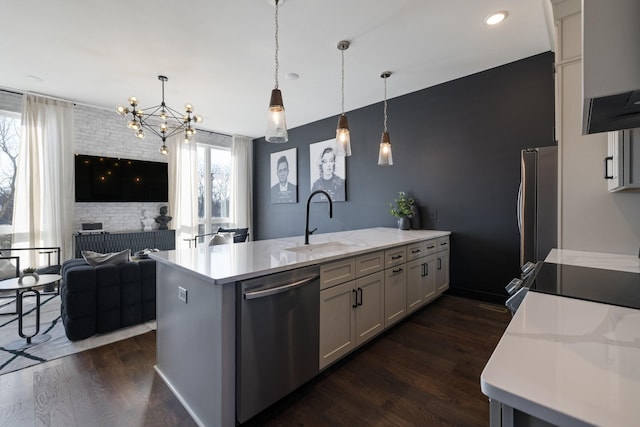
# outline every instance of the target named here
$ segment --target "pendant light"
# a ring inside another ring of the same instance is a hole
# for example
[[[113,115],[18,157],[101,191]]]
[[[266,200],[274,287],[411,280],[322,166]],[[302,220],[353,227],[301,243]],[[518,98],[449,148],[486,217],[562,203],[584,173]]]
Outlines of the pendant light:
[[[393,165],[393,162],[391,144],[389,134],[387,130],[387,91],[386,80],[393,73],[386,71],[379,76],[384,79],[384,129],[382,135],[380,144],[379,151],[378,165],[383,166],[388,166]]]
[[[341,52],[341,97],[342,101],[341,108],[341,113],[336,131],[336,156],[351,156],[350,134],[347,117],[344,111],[344,51],[349,48],[351,42],[344,40],[337,43],[337,47]]]
[[[278,34],[279,30],[278,17],[278,7],[279,3],[284,3],[284,0],[275,0],[275,86],[271,93],[268,112],[267,125],[265,136],[266,141],[272,143],[286,143],[288,140],[288,135],[285,118],[285,111],[283,103],[281,91],[279,89],[278,78],[279,64],[278,59],[279,47]]]

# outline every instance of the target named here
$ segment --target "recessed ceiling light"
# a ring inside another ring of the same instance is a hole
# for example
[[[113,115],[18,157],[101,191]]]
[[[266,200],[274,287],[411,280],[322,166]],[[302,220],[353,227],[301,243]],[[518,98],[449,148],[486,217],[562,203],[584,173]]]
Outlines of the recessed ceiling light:
[[[299,74],[292,72],[290,72],[285,74],[285,78],[289,80],[295,80],[299,78]]]
[[[496,25],[503,21],[507,18],[509,12],[505,11],[499,11],[488,16],[484,19],[484,23],[491,26]]]

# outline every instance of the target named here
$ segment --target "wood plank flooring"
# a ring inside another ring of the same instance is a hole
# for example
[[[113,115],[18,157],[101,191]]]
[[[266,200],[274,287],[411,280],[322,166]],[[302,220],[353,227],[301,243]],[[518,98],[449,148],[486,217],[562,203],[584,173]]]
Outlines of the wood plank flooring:
[[[245,424],[251,426],[488,426],[488,400],[480,391],[479,376],[510,319],[510,315],[501,307],[452,296],[443,296],[322,373],[313,380]],[[195,426],[193,420],[153,369],[156,355],[155,332],[146,334],[0,376],[0,427],[61,426],[78,426]]]

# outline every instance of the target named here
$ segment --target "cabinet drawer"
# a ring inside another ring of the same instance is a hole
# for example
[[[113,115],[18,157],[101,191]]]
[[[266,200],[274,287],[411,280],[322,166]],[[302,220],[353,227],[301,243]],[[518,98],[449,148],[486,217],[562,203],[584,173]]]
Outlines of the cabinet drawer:
[[[437,239],[437,250],[438,252],[448,250],[449,248],[449,236],[445,236],[447,237],[442,237]]]
[[[436,239],[432,239],[425,242],[424,241],[425,247],[425,251],[427,255],[429,255],[434,254],[437,250],[437,241]]]
[[[385,255],[385,268],[391,267],[406,262],[407,255],[406,254],[406,245],[401,247],[389,249],[384,251]]]
[[[415,243],[407,245],[406,249],[407,253],[407,260],[411,260],[420,258],[426,255],[425,248],[425,242],[418,242],[420,243]]]
[[[320,267],[320,290],[325,289],[347,281],[355,279],[356,275],[355,258],[351,257],[345,259],[325,264]]]
[[[356,276],[360,277],[380,271],[384,268],[384,251],[378,251],[376,252],[360,255],[355,258],[356,266]]]

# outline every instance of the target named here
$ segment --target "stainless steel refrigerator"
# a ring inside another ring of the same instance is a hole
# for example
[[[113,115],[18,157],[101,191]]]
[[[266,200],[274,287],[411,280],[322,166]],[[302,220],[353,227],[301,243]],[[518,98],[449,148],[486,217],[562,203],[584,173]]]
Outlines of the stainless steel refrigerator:
[[[525,148],[521,153],[521,182],[518,197],[518,225],[520,233],[520,260],[521,266],[528,261],[534,262],[544,260],[551,249],[557,247],[558,188],[558,158],[557,147]]]

